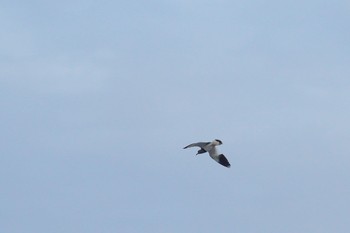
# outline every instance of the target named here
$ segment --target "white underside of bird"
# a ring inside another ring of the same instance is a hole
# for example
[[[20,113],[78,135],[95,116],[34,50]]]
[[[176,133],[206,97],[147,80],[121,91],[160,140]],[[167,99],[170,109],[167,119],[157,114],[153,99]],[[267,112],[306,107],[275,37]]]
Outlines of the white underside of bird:
[[[193,143],[183,148],[184,149],[186,149],[192,147],[198,147],[202,148],[197,152],[197,155],[200,154],[208,152],[210,157],[220,164],[224,166],[229,168],[230,166],[230,164],[226,157],[222,154],[219,154],[217,149],[215,147],[222,144],[221,140],[216,139],[211,142],[201,142]]]

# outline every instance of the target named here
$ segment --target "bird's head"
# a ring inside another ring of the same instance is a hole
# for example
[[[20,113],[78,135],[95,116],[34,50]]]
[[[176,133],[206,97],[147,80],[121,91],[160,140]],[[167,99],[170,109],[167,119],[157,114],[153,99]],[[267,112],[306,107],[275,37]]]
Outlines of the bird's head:
[[[216,138],[213,142],[214,145],[219,145],[223,144],[221,140],[217,139]]]

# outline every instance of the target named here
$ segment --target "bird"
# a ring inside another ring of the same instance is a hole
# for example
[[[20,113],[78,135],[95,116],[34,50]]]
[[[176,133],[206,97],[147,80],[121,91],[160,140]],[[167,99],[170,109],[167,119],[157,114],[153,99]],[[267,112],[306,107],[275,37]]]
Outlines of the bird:
[[[219,154],[216,148],[216,146],[223,144],[221,140],[217,139],[216,139],[211,142],[201,142],[193,143],[184,147],[183,149],[186,149],[192,147],[200,147],[196,155],[201,154],[208,152],[210,157],[220,164],[228,168],[231,166],[229,162],[226,157],[222,154]]]

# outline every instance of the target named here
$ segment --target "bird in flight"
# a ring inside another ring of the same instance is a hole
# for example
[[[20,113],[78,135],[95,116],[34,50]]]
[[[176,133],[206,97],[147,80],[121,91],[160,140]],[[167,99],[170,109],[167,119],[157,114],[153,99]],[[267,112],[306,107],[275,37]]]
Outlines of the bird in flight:
[[[200,147],[196,155],[208,152],[210,157],[220,164],[224,166],[229,168],[230,166],[230,164],[226,157],[222,154],[219,154],[216,148],[216,146],[218,146],[222,144],[222,141],[218,139],[216,139],[211,142],[201,142],[193,143],[183,148],[184,149],[186,149],[192,147]]]

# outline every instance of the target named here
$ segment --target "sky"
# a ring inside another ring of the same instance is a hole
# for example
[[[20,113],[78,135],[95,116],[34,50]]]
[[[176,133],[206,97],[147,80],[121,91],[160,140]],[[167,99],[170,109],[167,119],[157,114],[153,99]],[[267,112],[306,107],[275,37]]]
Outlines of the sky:
[[[112,232],[135,233],[199,233],[219,232],[260,233],[344,233],[350,231],[350,143],[350,5],[349,1],[299,0],[275,1],[182,0],[114,1],[105,0],[19,1],[2,0],[0,4],[0,127],[0,225],[3,233],[107,233]],[[231,168],[226,168],[215,162],[206,153],[195,157],[196,149],[182,150],[185,145],[200,141],[210,141],[216,138],[224,142],[218,149],[230,160]]]

